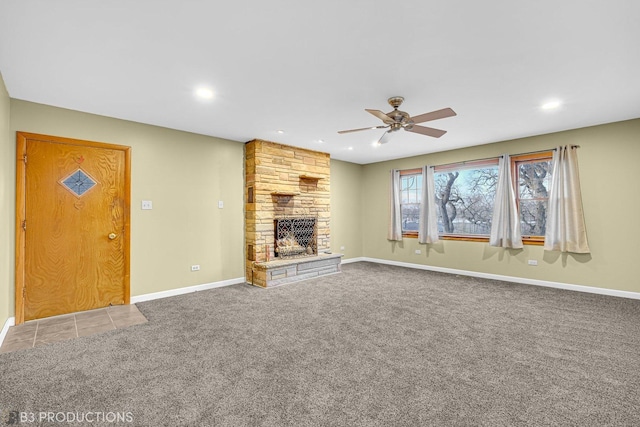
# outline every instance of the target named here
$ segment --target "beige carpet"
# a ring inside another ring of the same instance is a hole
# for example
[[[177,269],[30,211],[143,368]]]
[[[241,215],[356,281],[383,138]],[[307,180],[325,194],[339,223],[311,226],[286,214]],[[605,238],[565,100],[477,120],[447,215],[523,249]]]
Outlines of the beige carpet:
[[[149,323],[37,348],[0,355],[0,409],[6,421],[11,411],[28,411],[129,413],[134,425],[149,426],[471,426],[571,426],[640,425],[640,301],[477,279],[368,263],[344,264],[343,273],[268,290],[238,285],[139,304]]]

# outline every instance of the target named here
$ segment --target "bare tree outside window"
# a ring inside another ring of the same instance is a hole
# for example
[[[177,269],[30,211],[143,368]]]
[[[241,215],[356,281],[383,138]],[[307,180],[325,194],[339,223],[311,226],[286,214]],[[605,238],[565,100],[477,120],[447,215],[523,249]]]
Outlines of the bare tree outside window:
[[[517,175],[517,181],[518,185],[517,189],[519,210],[521,223],[521,231],[523,235],[536,236],[544,236],[546,228],[546,224],[548,201],[548,190],[551,180],[551,162],[550,158],[521,161],[515,160]]]
[[[435,173],[436,203],[438,210],[438,225],[441,233],[448,234],[475,235],[489,235],[491,227],[491,220],[498,177],[497,161],[496,164],[481,166],[471,169],[452,170]]]

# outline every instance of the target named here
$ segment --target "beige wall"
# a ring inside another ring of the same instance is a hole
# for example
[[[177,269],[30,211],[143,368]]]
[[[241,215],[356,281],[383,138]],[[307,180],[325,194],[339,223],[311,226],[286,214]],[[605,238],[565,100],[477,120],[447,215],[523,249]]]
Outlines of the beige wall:
[[[236,142],[157,127],[11,99],[11,138],[8,154],[12,158],[15,152],[15,131],[22,131],[132,146],[131,271],[131,295],[135,296],[149,293],[243,277],[243,143]],[[141,210],[141,200],[152,200],[153,210]],[[13,201],[15,184],[12,177],[8,199]],[[191,272],[189,267],[198,263],[202,269],[198,272]],[[218,209],[218,200],[224,201],[224,209]],[[11,291],[10,302],[15,297]],[[13,302],[10,311],[13,316]]]
[[[10,132],[10,99],[0,74],[0,330],[9,317],[13,316],[13,297],[9,298],[9,295],[13,295],[14,281],[14,230],[13,232],[15,213],[14,207],[15,201],[15,164],[14,160],[15,154],[14,141]]]
[[[640,261],[640,229],[633,226],[640,204],[634,179],[637,160],[640,156],[640,123],[640,119],[629,121],[367,165],[331,160],[331,249],[350,258],[367,257],[501,275],[640,292]],[[14,263],[15,131],[23,131],[132,146],[132,189],[131,296],[243,277],[243,143],[230,141],[42,105],[9,98],[0,78],[0,155],[2,179],[0,189],[0,323],[14,314]],[[493,248],[484,243],[446,241],[431,246],[419,245],[416,239],[405,239],[400,245],[386,241],[388,172],[392,168],[404,169],[487,157],[507,152],[513,154],[552,148],[562,144],[579,144],[580,171],[591,255],[561,255],[532,245],[520,251]],[[140,209],[140,200],[153,200],[154,209],[146,212]],[[201,264],[201,272],[191,273],[191,264]],[[537,268],[526,265],[528,259],[539,260]],[[224,200],[224,209],[217,209],[218,200]],[[421,249],[423,254],[415,255],[415,249]]]
[[[638,195],[636,171],[640,154],[640,119],[628,121],[515,140],[403,159],[366,165],[363,172],[363,230],[364,256],[396,261],[494,274],[636,292],[640,292],[640,227],[637,221],[640,204]],[[434,165],[496,156],[502,153],[516,154],[547,149],[566,144],[576,144],[581,146],[578,152],[584,209],[591,255],[564,254],[546,252],[539,246],[527,246],[522,250],[508,250],[490,247],[487,243],[446,241],[433,245],[419,245],[416,239],[405,238],[402,243],[396,244],[386,240],[388,210],[388,190],[389,170],[420,167],[425,164]],[[538,260],[539,264],[534,267],[527,264],[528,259]],[[423,254],[415,255],[415,249],[421,249]]]
[[[331,159],[331,221],[330,225],[331,231],[331,250],[335,253],[343,253],[344,259],[357,258],[363,256],[362,245],[362,182],[363,166],[357,164]]]

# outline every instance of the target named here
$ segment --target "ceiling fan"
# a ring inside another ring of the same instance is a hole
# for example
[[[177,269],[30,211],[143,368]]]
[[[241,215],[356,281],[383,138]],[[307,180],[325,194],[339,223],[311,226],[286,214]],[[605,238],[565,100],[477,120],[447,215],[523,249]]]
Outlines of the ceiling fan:
[[[398,110],[405,98],[398,96],[388,98],[388,103],[395,109],[386,114],[379,110],[365,109],[365,110],[383,121],[385,125],[339,131],[338,133],[341,134],[372,129],[388,129],[379,140],[377,144],[383,144],[389,141],[392,133],[402,129],[407,131],[438,138],[445,134],[446,131],[429,127],[416,125],[419,123],[455,116],[457,114],[450,108],[446,108],[412,117],[408,113]]]

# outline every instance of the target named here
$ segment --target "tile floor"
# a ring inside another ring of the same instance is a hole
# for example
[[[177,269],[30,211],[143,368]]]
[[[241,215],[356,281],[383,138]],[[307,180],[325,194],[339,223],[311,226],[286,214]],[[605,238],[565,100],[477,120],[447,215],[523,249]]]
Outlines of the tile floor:
[[[10,328],[0,349],[0,353],[4,353],[49,344],[55,342],[94,334],[147,322],[147,320],[134,304],[126,305],[112,306],[100,309],[57,316],[25,322],[21,325],[14,326]]]

